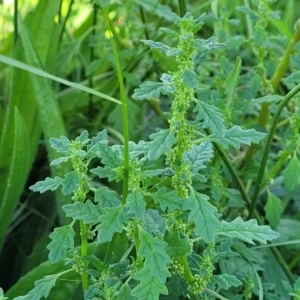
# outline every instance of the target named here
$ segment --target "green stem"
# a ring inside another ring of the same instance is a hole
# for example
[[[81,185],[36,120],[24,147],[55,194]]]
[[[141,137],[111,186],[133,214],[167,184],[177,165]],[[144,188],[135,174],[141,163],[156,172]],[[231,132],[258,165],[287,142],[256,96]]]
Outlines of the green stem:
[[[258,173],[258,174],[254,191],[251,201],[250,217],[252,217],[255,211],[259,193],[261,188],[262,182],[264,175],[264,173],[268,158],[272,142],[275,132],[278,121],[280,116],[283,109],[290,100],[299,92],[300,92],[300,84],[299,84],[291,90],[283,99],[280,103],[274,116],[273,119],[265,148],[263,154],[263,155]]]
[[[18,37],[18,0],[14,0],[14,45],[16,48],[16,45]]]
[[[128,190],[129,163],[129,134],[128,117],[126,97],[122,72],[116,47],[114,42],[111,37],[111,45],[113,52],[114,57],[120,91],[120,96],[122,104],[122,118],[123,124],[124,146],[124,163],[123,167],[124,171],[123,185],[123,191],[122,202],[125,203],[127,198]],[[115,32],[113,25],[109,20],[108,11],[106,7],[102,7],[102,9],[105,21],[107,27],[111,32]]]
[[[186,280],[188,284],[192,284],[194,281],[194,277],[192,273],[188,264],[187,257],[187,255],[183,255],[178,257],[178,260],[180,263],[184,268],[184,277]],[[197,296],[191,293],[190,296],[192,300],[197,300],[198,298]]]
[[[186,0],[178,0],[179,14],[180,17],[182,17],[186,14],[187,10],[186,5]]]
[[[205,291],[211,294],[215,297],[222,300],[229,300],[229,299],[224,297],[212,290],[207,288],[205,288]]]
[[[88,234],[87,225],[82,221],[80,221],[81,237],[81,258],[83,259],[84,265],[84,269],[81,275],[82,281],[83,290],[86,291],[89,287],[87,269],[87,264],[85,260],[84,260],[87,255],[88,251]]]
[[[292,53],[294,49],[295,44],[300,40],[300,20],[298,20],[296,24],[296,30],[289,44],[286,49],[282,58],[274,73],[270,81],[274,91],[277,90],[279,84],[281,79],[286,71],[289,65],[289,58]],[[269,113],[269,103],[263,103],[258,119],[258,123],[262,126],[265,127],[266,125]],[[257,145],[252,144],[248,149],[244,159],[244,162],[251,161],[252,156],[253,156],[257,149]]]

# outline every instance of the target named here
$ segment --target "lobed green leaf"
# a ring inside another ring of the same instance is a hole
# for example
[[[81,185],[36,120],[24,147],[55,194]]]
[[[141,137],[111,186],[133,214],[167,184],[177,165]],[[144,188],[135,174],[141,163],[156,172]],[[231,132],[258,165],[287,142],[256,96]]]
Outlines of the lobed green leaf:
[[[124,207],[124,206],[119,205],[121,206],[115,207],[108,207],[104,208],[104,210],[105,214],[101,215],[99,218],[102,223],[101,224],[97,226],[98,234],[97,238],[99,243],[102,243],[107,242],[112,240],[113,235],[117,232],[121,233],[123,230],[123,223],[124,223],[128,222],[128,218],[125,212]]]
[[[210,136],[210,140],[215,142],[219,144],[226,149],[230,146],[235,147],[233,148],[239,149],[241,146],[241,144],[249,145],[252,143],[258,144],[262,139],[266,137],[267,134],[265,133],[258,132],[254,129],[244,130],[239,126],[235,126],[230,129],[225,131],[224,135],[219,136],[216,134],[214,134]]]
[[[216,218],[215,214],[217,210],[213,205],[208,202],[209,198],[208,196],[199,193],[195,191],[192,191],[188,199],[183,200],[183,210],[190,210],[188,220],[195,223],[195,229],[196,235],[202,237],[206,243],[210,243],[214,241],[216,231],[220,224],[219,220]]]
[[[61,184],[63,185],[62,192],[65,196],[68,195],[72,194],[78,187],[78,184],[80,179],[77,171],[74,170],[66,174],[64,179],[62,180]]]
[[[95,190],[95,192],[94,201],[98,203],[99,203],[101,213],[103,214],[105,208],[114,207],[116,207],[120,205],[120,201],[117,197],[117,193],[115,191],[111,190],[106,187],[102,187]]]
[[[14,299],[15,300],[39,300],[43,298],[47,298],[48,297],[51,290],[55,285],[58,276],[55,276],[51,275],[39,280],[35,281],[34,285],[36,286],[25,296],[20,296]]]
[[[55,178],[51,178],[47,177],[44,181],[40,181],[33,185],[29,187],[29,189],[35,192],[37,192],[44,193],[44,192],[49,190],[53,191],[57,189],[62,183],[64,179],[57,176]]]
[[[181,209],[184,199],[178,196],[178,194],[176,190],[174,190],[168,191],[167,188],[163,187],[159,188],[157,192],[153,193],[150,195],[153,199],[155,203],[160,205],[160,206],[164,212],[167,208],[171,211],[174,211],[178,209]]]
[[[265,244],[268,241],[272,241],[278,238],[280,234],[272,230],[269,226],[263,225],[262,226],[258,225],[256,220],[253,219],[248,221],[244,222],[240,216],[231,222],[222,221],[220,227],[217,228],[216,233],[219,235],[226,236],[230,238],[235,238],[239,239],[248,243],[254,244],[254,240]]]
[[[207,167],[203,164],[205,163],[209,161],[210,161],[213,156],[213,152],[212,145],[210,142],[204,142],[199,145],[197,145],[193,144],[191,150],[184,153],[184,160],[190,164],[193,173],[197,173],[200,170],[205,168]]]
[[[75,220],[83,220],[85,224],[92,224],[99,223],[99,217],[102,213],[99,204],[95,205],[96,204],[93,204],[91,200],[87,200],[87,201],[83,203],[77,201],[71,204],[64,205],[62,208],[66,213],[67,217],[71,217]]]
[[[55,228],[54,231],[49,236],[52,240],[47,247],[50,251],[49,255],[49,259],[51,262],[53,264],[57,262],[66,258],[67,253],[68,249],[73,249],[74,247],[74,242],[75,232],[72,227],[73,226],[68,225],[67,226],[59,227]]]
[[[167,277],[171,276],[171,275],[167,267],[167,265],[171,260],[167,254],[165,249],[167,245],[167,243],[157,238],[152,236],[142,229],[140,229],[139,232],[140,246],[138,250],[138,256],[141,256],[145,258],[144,267],[149,269],[151,276],[155,277],[160,283],[165,284]]]
[[[140,299],[155,300],[159,300],[160,296],[160,294],[167,295],[168,295],[168,291],[165,285],[159,282],[156,278],[156,277],[150,275],[150,270],[147,268],[143,268],[134,274],[134,279],[140,281],[140,282],[132,291],[131,295]]]
[[[173,132],[169,129],[162,129],[164,130],[160,130],[156,133],[151,134],[150,137],[153,140],[147,145],[148,153],[148,158],[151,160],[155,160],[159,158],[164,154],[169,152],[170,151],[172,146],[176,143],[176,139]]]
[[[225,128],[223,116],[218,109],[214,106],[209,105],[197,99],[197,103],[195,109],[194,107],[194,112],[198,112],[197,116],[197,120],[203,120],[206,128],[209,128],[212,132],[221,136],[225,133]]]
[[[243,284],[242,283],[242,282],[235,277],[237,276],[225,274],[220,274],[222,275],[213,275],[211,282],[211,284],[217,285],[218,289],[223,289],[228,290],[231,286],[237,287]]]
[[[143,216],[146,211],[146,203],[143,196],[139,191],[135,190],[127,196],[127,205],[129,209],[129,213],[135,216],[135,217],[138,221],[142,220]]]

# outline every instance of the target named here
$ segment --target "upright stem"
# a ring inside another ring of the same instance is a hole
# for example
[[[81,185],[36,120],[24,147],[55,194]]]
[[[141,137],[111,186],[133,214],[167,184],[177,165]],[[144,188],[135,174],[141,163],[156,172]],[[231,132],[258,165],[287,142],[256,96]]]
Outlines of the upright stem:
[[[283,109],[290,100],[299,92],[300,92],[300,84],[299,84],[291,90],[283,99],[279,105],[277,110],[273,118],[273,120],[268,137],[266,146],[265,147],[257,178],[255,187],[251,202],[250,217],[253,217],[258,199],[258,196],[260,191],[264,173],[268,158],[272,142],[275,132],[277,123],[278,123],[279,118]]]
[[[110,39],[114,57],[120,91],[120,96],[122,104],[122,119],[123,125],[124,145],[124,149],[123,182],[123,189],[122,202],[125,203],[127,198],[128,190],[129,163],[129,135],[128,116],[127,107],[126,96],[123,77],[118,55],[115,44],[112,38]],[[110,22],[107,8],[103,6],[102,9],[105,21],[107,27],[111,32],[115,32],[112,22]]]
[[[81,240],[81,257],[83,258],[87,257],[88,245],[88,234],[87,225],[82,221],[80,221]],[[88,277],[87,268],[87,264],[85,260],[84,262],[84,270],[81,275],[83,290],[85,291],[89,288]]]
[[[282,58],[275,71],[275,72],[270,81],[272,85],[274,91],[276,91],[281,80],[283,76],[289,65],[289,58],[292,53],[294,49],[295,44],[300,40],[300,20],[298,20],[296,24],[296,30],[289,44],[286,49]],[[268,118],[269,112],[269,103],[263,103],[258,119],[258,124],[259,124],[264,127],[266,126]],[[248,149],[245,156],[244,161],[246,163],[251,160],[252,157],[256,151],[257,147],[257,145],[252,144]]]
[[[15,0],[14,3],[14,46],[16,47],[17,40],[18,36],[18,0]]]
[[[178,0],[179,12],[179,16],[182,17],[186,14],[187,10],[186,5],[186,0]]]

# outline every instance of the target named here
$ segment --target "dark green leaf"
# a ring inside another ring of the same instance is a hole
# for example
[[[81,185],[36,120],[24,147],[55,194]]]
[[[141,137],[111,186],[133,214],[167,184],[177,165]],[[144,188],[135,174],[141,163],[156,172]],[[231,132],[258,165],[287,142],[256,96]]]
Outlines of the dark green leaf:
[[[198,100],[195,108],[194,111],[198,111],[197,118],[197,120],[203,120],[206,128],[209,128],[212,132],[221,136],[224,134],[225,129],[223,116],[222,115],[216,107],[206,104],[202,101]]]
[[[88,224],[99,223],[99,217],[101,214],[100,206],[98,205],[94,205],[91,200],[87,200],[87,201],[83,203],[81,202],[77,202],[77,201],[71,204],[64,205],[62,208],[66,213],[67,217],[70,217],[76,220],[83,220],[85,224]]]
[[[182,256],[190,252],[191,250],[191,246],[189,242],[188,242],[186,238],[181,238],[179,232],[177,231],[175,232],[170,233],[166,232],[164,240],[168,243],[168,245],[166,249],[166,253],[171,257],[177,258],[178,256]]]
[[[165,211],[167,208],[171,211],[175,211],[177,209],[181,209],[182,204],[184,200],[183,198],[179,197],[176,190],[174,190],[168,191],[167,188],[163,187],[164,188],[159,188],[157,192],[151,194],[151,196],[156,204],[159,204],[161,208]]]
[[[118,296],[117,294],[116,300],[137,300],[137,298],[131,295],[131,289],[128,284],[129,283],[124,283],[126,284],[123,284],[119,291]]]
[[[148,156],[150,160],[155,160],[159,158],[164,154],[169,152],[170,151],[172,146],[176,143],[176,139],[173,132],[169,129],[163,129],[165,130],[161,130],[156,133],[151,134],[150,138],[153,140],[147,145],[148,151]]]
[[[277,226],[279,224],[282,213],[283,212],[282,201],[268,190],[268,196],[266,206],[265,204],[264,210],[266,213],[266,218],[269,223],[273,228]]]
[[[138,256],[141,256],[145,258],[144,264],[145,268],[149,268],[151,276],[155,277],[160,283],[164,284],[167,278],[171,275],[168,270],[167,265],[171,260],[169,256],[167,255],[165,250],[167,243],[149,234],[140,228],[139,232],[140,246],[138,250]],[[148,275],[150,278],[149,274]]]
[[[28,188],[32,190],[32,191],[37,192],[44,193],[44,192],[49,190],[53,191],[57,189],[64,179],[57,176],[54,179],[52,178],[47,177],[44,181],[40,181],[33,185]]]
[[[233,97],[234,90],[236,86],[238,78],[239,78],[241,67],[241,60],[238,56],[236,62],[236,63],[234,68],[224,83],[226,95],[227,99],[226,98],[227,103],[230,103]]]
[[[117,232],[121,233],[123,230],[123,223],[125,223],[129,220],[124,210],[124,206],[120,206],[116,207],[108,207],[104,209],[105,213],[104,215],[100,216],[99,220],[103,223],[97,226],[98,232],[98,236],[97,238],[99,243],[102,243],[107,242],[112,240],[113,235]]]
[[[134,274],[134,279],[140,281],[140,282],[132,291],[131,295],[137,297],[137,299],[158,300],[159,300],[159,296],[160,294],[167,295],[168,291],[165,285],[161,283],[153,276],[149,275],[150,271],[148,268],[143,268]]]
[[[229,223],[223,220],[220,227],[218,228],[216,233],[219,235],[226,236],[230,238],[236,238],[252,244],[256,241],[266,244],[267,241],[272,241],[278,238],[280,234],[274,231],[268,226],[262,225],[263,226],[258,225],[256,220],[251,220],[244,222],[240,216],[233,221]]]
[[[78,184],[80,179],[77,171],[74,171],[67,173],[61,183],[63,185],[62,192],[65,196],[68,195],[72,194],[78,187]]]
[[[210,243],[214,241],[215,233],[217,229],[220,225],[219,221],[214,214],[218,211],[213,205],[208,202],[209,198],[208,196],[201,194],[197,192],[192,191],[189,198],[183,201],[183,210],[190,210],[189,216],[189,220],[195,223],[196,230],[195,228],[196,235],[202,237],[205,242]]]
[[[67,253],[68,249],[73,249],[74,247],[74,241],[75,233],[72,227],[73,226],[68,225],[67,226],[59,227],[54,229],[54,232],[51,233],[49,237],[50,237],[52,241],[50,243],[47,247],[50,251],[49,255],[49,259],[51,263],[55,263],[66,258]]]
[[[129,212],[135,216],[135,217],[138,221],[142,220],[143,216],[146,211],[146,203],[143,196],[139,191],[135,190],[130,194],[128,195],[127,200],[127,204],[129,208]]]
[[[297,186],[300,184],[300,163],[298,158],[296,154],[294,154],[293,158],[290,160],[287,166],[282,173],[283,175],[284,186],[286,187],[287,191],[291,191]]]

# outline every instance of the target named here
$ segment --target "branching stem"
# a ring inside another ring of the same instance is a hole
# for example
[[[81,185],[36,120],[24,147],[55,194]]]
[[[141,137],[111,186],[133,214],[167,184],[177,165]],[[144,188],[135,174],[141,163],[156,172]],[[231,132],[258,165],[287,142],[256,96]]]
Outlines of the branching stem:
[[[291,90],[282,100],[279,105],[273,119],[271,126],[270,131],[268,135],[267,141],[263,154],[255,186],[253,195],[251,201],[250,217],[252,217],[254,213],[258,199],[258,197],[261,187],[265,169],[267,162],[271,146],[279,118],[283,109],[286,105],[296,94],[300,92],[300,84],[299,84]]]

